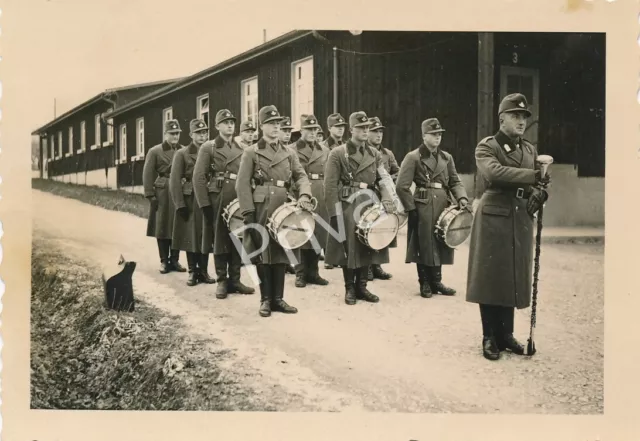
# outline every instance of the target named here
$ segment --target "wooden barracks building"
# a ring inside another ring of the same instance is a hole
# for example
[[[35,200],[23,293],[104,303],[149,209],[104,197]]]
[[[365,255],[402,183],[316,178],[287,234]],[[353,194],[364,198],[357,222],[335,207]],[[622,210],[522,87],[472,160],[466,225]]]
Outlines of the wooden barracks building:
[[[197,117],[207,120],[214,138],[213,118],[218,109],[228,108],[240,119],[255,118],[260,107],[273,104],[297,126],[302,113],[313,113],[324,123],[328,114],[338,111],[345,117],[360,109],[380,118],[386,127],[383,144],[394,152],[398,161],[421,143],[420,123],[428,117],[438,117],[446,130],[441,147],[453,155],[468,192],[473,195],[475,170],[474,149],[480,139],[498,131],[497,111],[500,100],[509,93],[522,92],[527,96],[533,112],[525,137],[538,146],[539,152],[552,155],[553,196],[546,205],[545,224],[552,226],[604,226],[605,124],[605,34],[366,31],[292,31],[187,78],[106,91],[33,132],[40,136],[42,176],[89,185],[107,185],[141,193],[143,160],[148,149],[162,141],[162,121],[177,118],[183,128],[181,144],[189,143],[188,121]],[[92,172],[102,179],[89,179]],[[100,135],[96,135],[94,127],[100,127]]]

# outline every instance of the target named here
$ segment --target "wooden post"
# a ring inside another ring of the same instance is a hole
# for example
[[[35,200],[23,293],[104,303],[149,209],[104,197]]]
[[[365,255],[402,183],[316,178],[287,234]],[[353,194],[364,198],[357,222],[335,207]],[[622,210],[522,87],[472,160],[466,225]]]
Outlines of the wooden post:
[[[494,56],[494,34],[489,32],[478,33],[478,83],[477,116],[477,140],[478,142],[485,137],[493,134],[494,128],[494,65],[495,61]],[[477,172],[474,159],[474,194],[476,198],[482,195],[478,193],[477,182]]]

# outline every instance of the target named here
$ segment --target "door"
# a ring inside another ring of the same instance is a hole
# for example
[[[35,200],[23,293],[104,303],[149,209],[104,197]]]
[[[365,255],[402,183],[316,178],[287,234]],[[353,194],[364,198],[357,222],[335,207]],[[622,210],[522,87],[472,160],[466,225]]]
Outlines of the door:
[[[538,142],[539,122],[539,73],[537,69],[526,68],[507,66],[501,66],[500,73],[500,101],[506,96],[513,93],[522,93],[527,99],[532,116],[528,120],[524,138],[528,140],[537,147]]]

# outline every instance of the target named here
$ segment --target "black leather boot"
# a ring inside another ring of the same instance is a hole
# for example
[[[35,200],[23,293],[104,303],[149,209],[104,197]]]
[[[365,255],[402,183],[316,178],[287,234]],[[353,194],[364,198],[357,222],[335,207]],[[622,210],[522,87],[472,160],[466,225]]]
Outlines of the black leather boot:
[[[525,347],[513,336],[514,326],[514,308],[510,307],[496,307],[498,311],[497,323],[494,332],[497,337],[496,340],[499,351],[509,351],[517,355],[525,355]]]
[[[319,274],[319,257],[321,256],[312,249],[309,250],[302,250],[305,257],[305,279],[307,283],[316,285],[325,286],[329,284],[328,280],[322,278]]]
[[[481,322],[482,322],[483,338],[482,343],[483,355],[486,359],[494,361],[500,359],[500,352],[495,337],[495,331],[499,317],[499,307],[494,305],[488,305],[480,304]]]
[[[210,284],[216,283],[216,280],[210,277],[208,270],[209,254],[204,254],[200,253],[199,256],[199,270],[198,277],[199,277],[198,281],[203,283]]]
[[[227,268],[228,264],[229,256],[228,254],[219,254],[214,256],[214,263],[216,272],[217,280],[216,299],[223,299],[227,298],[228,292],[228,285]]]
[[[295,286],[299,288],[303,288],[306,287],[306,279],[304,269],[304,264],[299,264],[295,266],[295,273],[296,275]]]
[[[428,280],[427,275],[427,269],[425,265],[420,264],[416,264],[417,268],[420,288],[420,293],[421,297],[426,298],[431,298],[432,294]]]
[[[245,285],[240,281],[241,275],[241,261],[240,257],[238,253],[232,250],[231,260],[228,266],[228,271],[229,277],[227,291],[229,293],[237,293],[245,295],[254,294],[256,289]]]
[[[270,269],[267,265],[261,264],[256,265],[257,274],[260,280],[260,287],[261,301],[259,311],[259,315],[262,317],[269,317],[271,314],[271,306],[272,284]]]
[[[441,266],[434,266],[432,267],[427,267],[430,273],[430,288],[433,293],[437,294],[439,293],[446,296],[452,296],[456,294],[456,290],[448,287],[442,284],[442,277]]]
[[[188,252],[185,254],[187,255],[188,269],[189,274],[187,284],[189,286],[195,286],[198,282],[198,270],[197,263],[198,261],[196,253]]]
[[[294,314],[298,312],[297,308],[291,306],[286,303],[283,298],[284,296],[285,268],[286,264],[273,264],[271,268],[273,292],[273,300],[271,306],[272,311],[282,312],[289,314]]]
[[[286,272],[286,273],[290,274],[294,274],[295,276],[296,272],[294,266],[290,264],[287,264],[285,268]]]
[[[172,271],[181,272],[187,272],[187,268],[186,270],[179,262],[179,255],[180,251],[178,250],[172,249],[171,252],[170,262],[169,266]]]
[[[367,285],[368,279],[367,280],[368,267],[362,267],[355,270],[359,275],[356,280],[357,284],[356,289],[356,295],[357,299],[367,301],[373,303],[379,302],[379,297],[373,294],[367,289]]]
[[[492,336],[483,336],[483,340],[482,344],[483,348],[483,355],[486,359],[494,361],[500,359],[500,352],[497,345],[495,338]]]
[[[345,286],[345,303],[348,305],[355,305],[357,300],[355,285],[356,281],[355,270],[343,267],[342,269],[344,282]]]
[[[373,264],[372,266],[371,264],[371,270],[373,274],[373,277],[382,280],[388,280],[392,278],[392,275],[386,272],[382,269],[381,265],[377,264]]]
[[[170,272],[171,269],[169,264],[170,246],[170,241],[163,239],[157,239],[158,248],[160,257],[161,264],[159,272],[162,274],[166,274]]]

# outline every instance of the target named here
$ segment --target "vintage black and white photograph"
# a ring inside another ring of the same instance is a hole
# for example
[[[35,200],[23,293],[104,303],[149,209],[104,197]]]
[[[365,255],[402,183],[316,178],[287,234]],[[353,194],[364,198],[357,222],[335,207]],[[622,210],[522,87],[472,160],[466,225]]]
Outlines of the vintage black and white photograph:
[[[224,22],[233,5],[158,3],[154,10],[146,0],[81,5],[74,0],[34,1],[30,14],[34,34],[21,45],[35,65],[21,80],[14,79],[31,110],[19,112],[23,155],[30,137],[30,170],[20,171],[25,187],[20,208],[29,212],[20,223],[32,247],[20,249],[25,259],[24,313],[21,368],[24,412],[59,411],[64,418],[90,414],[91,424],[136,410],[138,428],[184,425],[196,429],[198,419],[233,417],[238,431],[250,429],[252,417],[268,411],[281,428],[300,424],[320,436],[322,426],[296,422],[305,418],[379,415],[482,416],[497,423],[515,416],[531,417],[528,432],[551,430],[547,417],[601,418],[620,407],[604,389],[609,380],[621,382],[629,368],[615,368],[623,348],[633,352],[634,330],[620,341],[608,336],[629,321],[605,311],[605,305],[632,312],[632,283],[611,291],[608,284],[634,278],[631,261],[609,251],[611,234],[635,236],[633,218],[610,212],[614,199],[632,211],[635,199],[620,192],[623,174],[628,181],[638,145],[619,143],[622,123],[636,127],[611,81],[622,76],[618,53],[620,37],[586,18],[604,6],[562,1],[557,13],[569,16],[566,26],[545,25],[513,10],[504,11],[505,26],[488,26],[486,17],[469,27],[474,8],[450,12],[467,18],[457,27],[449,14],[441,26],[397,26],[359,20],[296,20],[293,9],[281,21],[247,16],[246,26]],[[317,8],[298,5],[301,18]],[[406,14],[429,14],[430,5]],[[636,100],[632,84],[627,101]]]
[[[603,412],[605,100],[606,35],[599,33],[528,33],[290,30],[273,37],[265,28],[262,43],[201,70],[176,79],[159,71],[144,84],[116,84],[69,106],[34,130],[34,213],[31,346],[31,406],[46,409],[346,411],[502,413],[599,414]]]

